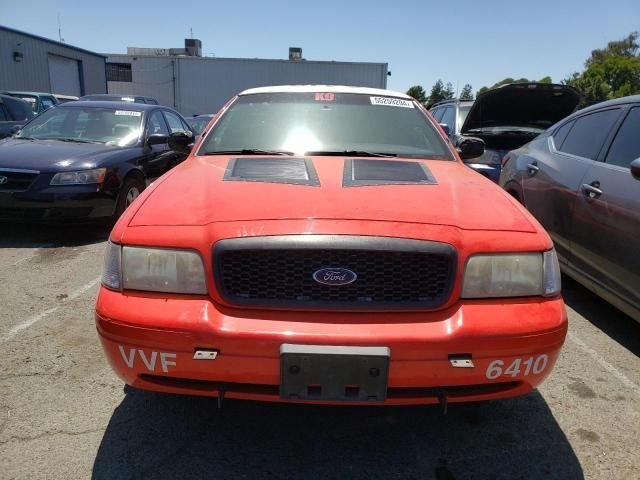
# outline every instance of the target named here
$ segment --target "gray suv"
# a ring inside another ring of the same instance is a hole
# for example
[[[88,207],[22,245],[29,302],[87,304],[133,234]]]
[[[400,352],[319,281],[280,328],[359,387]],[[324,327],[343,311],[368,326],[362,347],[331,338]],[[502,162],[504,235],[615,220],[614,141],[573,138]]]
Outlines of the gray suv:
[[[500,179],[500,185],[520,201],[548,231],[554,241],[562,271],[640,322],[640,95],[600,103],[579,111],[561,121],[531,142],[507,155]]]

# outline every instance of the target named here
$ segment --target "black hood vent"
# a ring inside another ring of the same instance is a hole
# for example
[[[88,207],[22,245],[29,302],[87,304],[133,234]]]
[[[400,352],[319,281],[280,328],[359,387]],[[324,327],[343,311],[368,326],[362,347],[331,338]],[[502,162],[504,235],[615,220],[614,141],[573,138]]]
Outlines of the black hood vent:
[[[315,170],[313,164],[310,159],[298,158],[258,158],[253,157],[249,158],[243,158],[231,159],[228,164],[224,177],[224,181],[237,181],[279,183],[301,185],[317,186],[320,184]]]
[[[438,183],[430,171],[423,163],[419,162],[388,160],[367,160],[355,159],[345,161],[343,181],[343,187],[362,186],[393,185],[400,185],[405,184],[409,185],[420,184],[433,185]]]

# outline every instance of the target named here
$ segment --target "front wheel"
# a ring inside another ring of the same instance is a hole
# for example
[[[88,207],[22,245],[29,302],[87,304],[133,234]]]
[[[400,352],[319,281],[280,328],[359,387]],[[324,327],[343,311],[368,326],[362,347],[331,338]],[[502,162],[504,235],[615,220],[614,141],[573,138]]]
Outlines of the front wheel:
[[[120,191],[118,198],[114,220],[117,220],[122,214],[135,200],[145,188],[144,182],[134,177],[129,177],[124,182]]]

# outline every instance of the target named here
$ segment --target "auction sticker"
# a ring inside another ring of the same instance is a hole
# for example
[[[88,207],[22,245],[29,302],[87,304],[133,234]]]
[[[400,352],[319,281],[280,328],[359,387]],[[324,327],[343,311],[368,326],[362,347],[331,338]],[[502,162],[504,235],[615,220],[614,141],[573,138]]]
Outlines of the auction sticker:
[[[139,111],[132,111],[116,110],[115,115],[133,116],[137,117],[141,116],[142,113]]]
[[[371,105],[378,105],[398,107],[407,108],[414,108],[414,104],[410,101],[396,98],[384,97],[370,97]]]

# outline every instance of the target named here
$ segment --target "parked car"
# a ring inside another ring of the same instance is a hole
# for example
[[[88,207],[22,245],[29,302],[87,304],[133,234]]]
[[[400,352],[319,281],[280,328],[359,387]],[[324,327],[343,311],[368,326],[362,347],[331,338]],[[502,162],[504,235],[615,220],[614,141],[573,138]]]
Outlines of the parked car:
[[[101,287],[95,308],[97,329],[110,364],[126,383],[139,388],[168,392],[273,401],[406,404],[459,402],[501,398],[528,393],[550,373],[562,346],[568,323],[560,291],[560,273],[550,237],[525,209],[500,189],[463,165],[456,152],[424,108],[407,95],[380,89],[330,86],[287,86],[250,89],[237,95],[197,144],[189,159],[149,188],[120,218],[109,238]],[[465,158],[482,154],[483,142],[468,139],[459,146]]]
[[[9,96],[0,94],[0,139],[10,136],[18,130],[30,119],[34,116],[30,104],[22,100]]]
[[[99,94],[93,94],[80,97],[80,100],[89,101],[104,101],[127,102],[147,104],[154,105],[158,105],[159,103],[155,98],[146,96],[134,95],[121,95]]]
[[[640,95],[601,103],[579,111],[555,125],[530,143],[508,154],[500,182],[505,189],[525,205],[547,230],[554,241],[563,271],[640,322]]]
[[[74,101],[79,99],[79,97],[75,96],[68,95],[54,94],[54,96],[58,101],[58,103],[66,103],[64,102]]]
[[[54,95],[49,93],[35,92],[8,91],[2,93],[25,101],[31,105],[32,110],[36,115],[59,103],[57,99]]]
[[[549,127],[575,110],[580,100],[580,95],[574,88],[564,85],[536,83],[521,83],[504,85],[479,95],[474,102],[462,102],[454,100],[437,103],[430,110],[438,122],[446,126],[454,145],[467,136],[481,138],[487,146],[483,156],[466,162],[468,166],[497,183],[500,175],[501,160],[508,151],[517,148],[533,139]]]
[[[193,135],[186,121],[170,108],[129,103],[75,101],[60,105],[46,111],[29,122],[13,137],[0,141],[0,220],[5,221],[70,222],[107,220],[117,218],[151,181],[182,161],[187,156],[186,145],[192,142]]]
[[[197,115],[192,117],[186,117],[186,119],[196,135],[200,135],[204,130],[214,116],[213,114],[205,114],[201,115]]]

